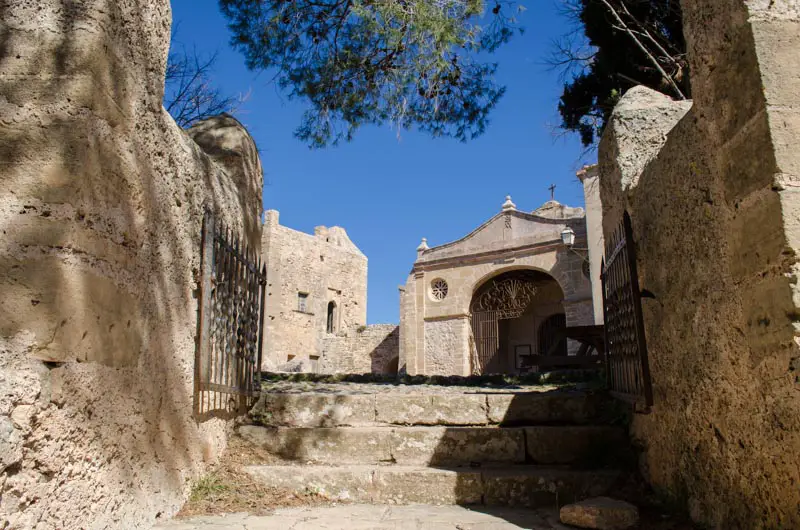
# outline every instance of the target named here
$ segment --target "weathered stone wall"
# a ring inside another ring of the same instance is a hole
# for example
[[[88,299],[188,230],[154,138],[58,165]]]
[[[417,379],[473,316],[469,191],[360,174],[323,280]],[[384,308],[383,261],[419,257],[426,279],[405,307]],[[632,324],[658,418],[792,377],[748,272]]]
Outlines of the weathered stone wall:
[[[267,266],[268,292],[266,302],[264,344],[263,348],[264,368],[273,369],[288,361],[290,357],[318,361],[323,351],[323,342],[330,334],[327,330],[328,304],[335,303],[333,335],[347,334],[348,330],[366,325],[367,282],[367,259],[352,242],[341,227],[316,227],[314,236],[279,225],[279,212],[271,210],[267,211],[262,240],[262,255]],[[306,310],[300,311],[298,293],[306,294]]]
[[[220,218],[257,244],[260,234],[261,168],[253,141],[236,121],[225,117],[201,125],[186,135],[163,109],[162,102],[171,15],[168,0],[44,0],[36,2],[11,1],[0,4],[0,122],[0,227],[4,244],[0,246],[0,527],[12,529],[143,528],[179,509],[191,479],[225,447],[226,422],[218,418],[199,423],[192,418],[193,365],[195,349],[197,272],[200,268],[199,236],[204,205],[214,209]]]
[[[798,381],[797,315],[800,302],[796,257],[800,246],[800,148],[800,5],[791,1],[685,0],[683,5],[695,100],[691,108],[640,89],[627,94],[616,110],[600,146],[600,168],[606,237],[625,206],[632,212],[641,286],[654,295],[643,302],[655,402],[651,415],[636,415],[632,432],[644,444],[643,471],[653,486],[685,503],[694,519],[716,528],[800,528],[800,469],[796,463],[800,448],[800,388]]]
[[[371,326],[351,328],[343,335],[329,335],[323,339],[322,354],[319,365],[319,372],[324,373],[338,373],[361,374],[367,373],[386,374],[397,373],[397,364],[399,352],[399,326],[392,324],[380,324]]]

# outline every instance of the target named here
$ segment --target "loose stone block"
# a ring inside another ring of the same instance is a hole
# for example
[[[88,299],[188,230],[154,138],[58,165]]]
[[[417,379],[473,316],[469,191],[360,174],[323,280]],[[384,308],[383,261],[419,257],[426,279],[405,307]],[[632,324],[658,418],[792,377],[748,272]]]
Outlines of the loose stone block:
[[[560,511],[560,519],[562,523],[584,528],[603,530],[624,530],[639,525],[639,513],[637,507],[629,503],[605,497],[599,497],[582,501],[574,504],[563,506]]]
[[[408,427],[394,429],[391,438],[391,449],[393,460],[400,464],[441,465],[467,465],[471,463],[521,463],[525,461],[525,447],[524,434],[521,429],[475,428],[466,427],[456,428],[432,427]]]
[[[240,435],[245,439],[262,447],[274,455],[287,460],[303,462],[308,461],[335,464],[354,464],[386,462],[391,460],[390,438],[392,434],[391,429],[379,428],[341,428],[291,428],[248,426],[241,426],[239,430]]]
[[[326,394],[274,393],[264,395],[252,414],[254,421],[269,426],[308,427],[363,426],[375,424],[375,396],[366,394],[356,395],[334,395]]]
[[[485,395],[479,394],[457,394],[455,395],[436,395],[420,396],[398,395],[377,395],[376,400],[376,415],[378,422],[403,425],[486,425],[488,421]]]

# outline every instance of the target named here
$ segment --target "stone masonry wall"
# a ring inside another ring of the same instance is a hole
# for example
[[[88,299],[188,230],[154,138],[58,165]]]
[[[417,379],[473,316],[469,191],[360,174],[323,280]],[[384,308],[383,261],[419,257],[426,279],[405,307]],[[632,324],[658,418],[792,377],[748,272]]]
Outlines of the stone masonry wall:
[[[268,285],[266,304],[264,344],[264,368],[273,369],[288,361],[290,356],[299,359],[319,358],[322,354],[324,338],[328,337],[327,326],[328,303],[335,302],[333,335],[345,334],[349,330],[366,324],[367,280],[367,259],[349,239],[344,229],[337,227],[316,227],[314,235],[303,233],[280,225],[278,211],[267,211],[262,240],[262,253],[267,267]],[[305,312],[299,309],[298,293],[307,293]]]
[[[466,376],[470,375],[470,359],[468,354],[464,354],[464,350],[469,351],[470,323],[468,317],[459,317],[449,319],[425,321],[424,326],[425,345],[424,374],[429,375],[451,375]]]
[[[180,508],[190,483],[225,447],[226,420],[194,421],[192,403],[201,222],[204,205],[256,245],[260,237],[261,169],[255,144],[238,122],[228,117],[209,120],[187,133],[179,128],[162,107],[171,14],[168,0],[42,0],[35,2],[10,1],[0,3],[0,122],[0,226],[3,243],[0,247],[0,529],[149,528],[157,518],[169,517]]]
[[[399,326],[391,324],[381,324],[362,327],[352,328],[343,336],[330,335],[324,338],[319,372],[324,373],[338,373],[361,374],[367,373],[384,374],[397,373],[397,361],[399,353]]]
[[[597,164],[584,168],[576,174],[583,186],[586,209],[587,241],[587,252],[590,264],[590,279],[592,287],[592,296],[594,323],[599,325],[603,323],[602,281],[601,276],[605,241],[603,236],[602,211],[602,204],[600,196],[600,181]]]
[[[627,206],[633,219],[641,286],[654,296],[642,300],[655,402],[651,415],[635,415],[632,434],[643,444],[642,470],[654,487],[685,504],[694,519],[713,528],[800,528],[800,469],[796,463],[800,446],[800,355],[797,344],[799,294],[797,254],[800,248],[800,54],[800,5],[792,1],[684,0],[683,7],[695,99],[692,107],[639,88],[628,93],[615,111],[600,146],[601,189],[606,237]]]

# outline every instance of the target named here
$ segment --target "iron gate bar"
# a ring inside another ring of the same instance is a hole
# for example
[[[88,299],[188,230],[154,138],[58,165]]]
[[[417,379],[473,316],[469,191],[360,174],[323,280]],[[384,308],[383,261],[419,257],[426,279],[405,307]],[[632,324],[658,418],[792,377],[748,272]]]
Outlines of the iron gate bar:
[[[206,211],[203,219],[199,327],[195,375],[195,410],[199,415],[215,408],[229,410],[230,401],[234,401],[239,412],[249,405],[249,399],[256,396],[258,391],[257,381],[262,358],[263,323],[266,289],[266,267],[249,247],[228,227],[217,222],[211,212]]]
[[[649,367],[636,259],[630,215],[626,211],[620,226],[615,230],[606,247],[607,258],[603,260],[601,277],[602,285],[608,385],[611,392],[615,397],[634,403],[644,401],[645,408],[649,409],[653,403],[652,388]]]

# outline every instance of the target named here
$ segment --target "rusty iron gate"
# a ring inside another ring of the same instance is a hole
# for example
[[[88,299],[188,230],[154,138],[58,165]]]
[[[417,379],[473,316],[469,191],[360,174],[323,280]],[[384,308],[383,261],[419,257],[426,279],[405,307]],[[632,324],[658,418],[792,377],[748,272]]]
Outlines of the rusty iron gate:
[[[490,364],[499,352],[500,344],[499,329],[500,311],[484,311],[471,313],[471,321],[474,345],[475,346],[474,357],[471,361],[471,373],[475,375],[482,375],[489,368]]]
[[[198,345],[195,362],[195,411],[202,415],[213,411],[242,412],[252,405],[252,399],[257,395],[261,362],[266,281],[266,267],[261,262],[258,250],[247,248],[233,231],[217,221],[211,212],[206,211],[203,221]]]
[[[602,284],[603,304],[605,323],[604,328],[609,390],[616,397],[637,404],[642,403],[647,410],[653,404],[652,387],[650,375],[641,304],[641,296],[638,280],[635,250],[630,215],[625,211],[621,224],[605,244],[605,257],[602,267]]]

